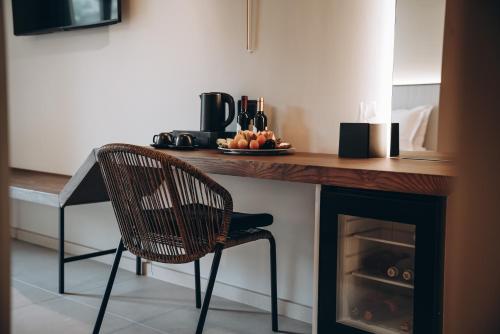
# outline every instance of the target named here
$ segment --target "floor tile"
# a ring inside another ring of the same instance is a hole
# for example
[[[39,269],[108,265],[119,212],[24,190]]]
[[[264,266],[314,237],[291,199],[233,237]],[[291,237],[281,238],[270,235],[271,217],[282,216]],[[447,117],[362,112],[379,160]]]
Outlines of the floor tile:
[[[150,328],[143,326],[139,324],[134,324],[127,327],[118,330],[114,332],[111,333],[114,334],[175,334],[173,333],[169,333]]]
[[[58,259],[56,251],[22,242],[13,242],[12,255],[12,276],[21,280],[54,292],[58,292]],[[109,276],[110,270],[110,266],[91,260],[84,260],[65,264],[65,287],[67,292],[80,292],[105,285]],[[134,273],[122,270],[120,270],[117,278],[117,282],[123,281],[135,277]]]
[[[237,334],[274,333],[271,328],[271,317],[270,313],[263,311],[235,311],[232,309],[222,309],[214,302],[208,312],[204,332],[206,334]],[[184,334],[191,334],[195,332],[199,317],[199,310],[192,308],[186,308],[173,311],[144,322],[144,324],[169,333]],[[311,333],[310,325],[282,317],[280,317],[280,330],[289,333]]]
[[[13,240],[12,255],[13,259],[12,288],[13,293],[12,304],[13,333],[52,333],[91,333],[96,318],[110,270],[109,266],[89,260],[81,261],[66,265],[68,294],[61,295],[57,294],[57,255],[55,251]],[[194,333],[198,320],[200,311],[195,308],[194,290],[146,277],[141,277],[127,271],[119,270],[108,306],[101,333],[136,334],[190,334]],[[271,333],[271,313],[213,296],[205,327],[204,334],[262,334]],[[284,333],[311,333],[311,325],[280,316],[280,330]]]
[[[14,279],[12,281],[11,296],[11,308],[14,310],[18,308],[23,307],[34,304],[43,302],[54,299],[62,298],[51,293],[47,292],[39,288],[28,285],[18,281]]]
[[[43,303],[35,304],[31,305],[15,310],[12,315],[12,332],[18,334],[31,333],[44,334],[63,333],[80,334],[78,333],[86,334],[91,333],[98,312],[96,309],[61,298]],[[110,333],[119,329],[128,327],[131,323],[126,320],[107,314],[104,319],[100,333]]]
[[[107,311],[126,317],[134,321],[140,321],[151,318],[190,304],[194,307],[195,303],[194,294],[193,290],[187,289],[153,279],[144,277],[135,277],[122,283],[116,283],[113,287],[111,296],[108,304]],[[101,304],[103,294],[105,287],[89,290],[82,293],[70,294],[69,299],[97,307]]]

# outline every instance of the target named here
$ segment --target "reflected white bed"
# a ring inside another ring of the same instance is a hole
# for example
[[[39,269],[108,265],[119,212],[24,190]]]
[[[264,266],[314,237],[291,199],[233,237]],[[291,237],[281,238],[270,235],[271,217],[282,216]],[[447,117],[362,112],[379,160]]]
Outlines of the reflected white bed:
[[[437,146],[438,120],[439,106],[440,84],[422,84],[418,85],[393,85],[392,108],[393,112],[392,114],[393,122],[400,122],[400,147],[401,151],[415,151],[436,150]]]

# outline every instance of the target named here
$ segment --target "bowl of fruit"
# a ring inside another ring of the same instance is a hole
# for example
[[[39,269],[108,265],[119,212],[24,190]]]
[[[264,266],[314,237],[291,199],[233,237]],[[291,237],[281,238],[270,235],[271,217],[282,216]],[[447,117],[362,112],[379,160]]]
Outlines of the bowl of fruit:
[[[217,140],[218,149],[227,154],[254,155],[276,155],[291,154],[295,152],[290,143],[284,142],[279,138],[277,138],[273,132],[268,130],[255,133],[246,129],[245,131],[239,131],[234,138],[228,138],[226,139],[222,138]]]

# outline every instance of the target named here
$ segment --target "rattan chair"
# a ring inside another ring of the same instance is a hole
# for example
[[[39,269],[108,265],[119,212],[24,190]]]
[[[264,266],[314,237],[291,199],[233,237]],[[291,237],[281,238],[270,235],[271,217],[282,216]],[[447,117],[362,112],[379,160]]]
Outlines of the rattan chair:
[[[275,240],[269,231],[259,228],[272,224],[272,216],[267,214],[245,214],[233,212],[232,198],[228,191],[195,167],[165,153],[147,148],[124,144],[109,144],[98,150],[97,157],[117,220],[121,237],[94,329],[94,333],[99,333],[122,253],[126,250],[147,260],[165,263],[185,263],[194,261],[196,307],[201,308],[201,297],[199,259],[209,253],[214,253],[208,284],[196,332],[198,334],[202,333],[223,249],[266,238],[270,242],[271,272],[272,330],[278,332],[277,302],[276,253]]]

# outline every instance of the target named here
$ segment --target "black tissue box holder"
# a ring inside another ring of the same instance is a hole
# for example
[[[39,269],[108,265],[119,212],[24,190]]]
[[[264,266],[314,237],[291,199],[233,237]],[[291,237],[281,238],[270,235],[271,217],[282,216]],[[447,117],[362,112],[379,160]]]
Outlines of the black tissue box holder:
[[[354,158],[369,158],[369,123],[340,123],[339,153],[339,157]]]
[[[340,157],[353,158],[370,158],[370,123],[340,123],[339,155]],[[391,123],[391,130],[390,155],[392,157],[399,156],[399,123]]]

